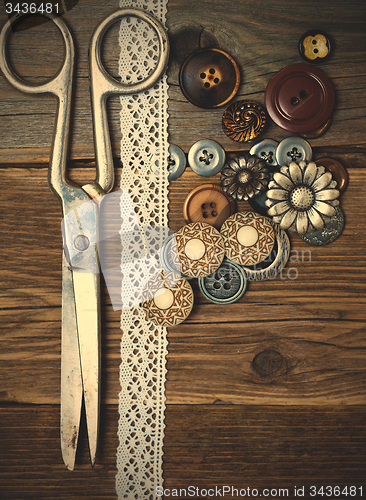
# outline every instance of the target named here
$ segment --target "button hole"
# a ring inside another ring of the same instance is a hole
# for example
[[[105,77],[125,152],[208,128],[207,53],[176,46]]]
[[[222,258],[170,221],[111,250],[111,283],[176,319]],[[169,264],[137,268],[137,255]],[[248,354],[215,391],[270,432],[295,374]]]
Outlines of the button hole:
[[[303,99],[307,98],[308,96],[308,92],[305,90],[301,90],[299,93],[300,98]]]
[[[211,87],[210,86],[210,83],[209,82],[205,82],[204,86],[207,88]]]
[[[208,218],[209,217],[209,213],[208,212],[204,212],[203,215],[204,218]]]
[[[224,278],[226,281],[230,281],[232,278],[233,277],[229,274],[226,274],[224,277]]]
[[[316,45],[317,43],[316,39],[313,39],[312,42],[313,45]]]
[[[220,272],[216,272],[214,276],[214,277],[216,280],[220,280],[221,278]]]
[[[206,78],[206,74],[205,73],[201,73],[200,76],[201,79],[205,79]]]
[[[201,205],[202,209],[204,209],[208,208],[208,204],[204,203]]]
[[[216,204],[213,202],[211,202],[210,205],[211,208],[215,208]]]
[[[299,102],[299,101],[298,97],[292,97],[291,100],[291,104],[294,106],[298,104]]]
[[[214,80],[214,83],[217,84],[218,84],[220,80],[218,80],[220,79],[216,77]]]
[[[211,214],[214,218],[215,217],[217,216],[217,212],[216,211],[212,211]]]
[[[217,289],[221,288],[221,284],[219,282],[215,282],[213,286],[216,290]]]
[[[318,49],[316,48],[315,47],[313,51],[316,55],[318,53]]]
[[[209,71],[210,74],[215,74],[215,69],[213,68],[212,67]]]
[[[231,287],[230,283],[225,283],[224,285],[224,289],[227,290],[229,290]]]

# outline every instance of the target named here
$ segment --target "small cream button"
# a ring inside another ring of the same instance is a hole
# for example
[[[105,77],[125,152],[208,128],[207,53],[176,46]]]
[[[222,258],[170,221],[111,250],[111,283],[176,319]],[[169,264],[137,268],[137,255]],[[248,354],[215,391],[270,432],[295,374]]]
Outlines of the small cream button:
[[[255,227],[247,225],[241,227],[237,233],[237,238],[239,243],[246,247],[249,247],[254,245],[258,240],[258,232]]]
[[[155,295],[154,298],[154,302],[157,307],[164,310],[170,308],[172,305],[174,301],[174,295],[171,291],[171,290],[165,288],[161,288],[163,289],[158,290]]]
[[[203,241],[197,238],[192,238],[186,243],[185,248],[185,253],[187,257],[191,260],[198,260],[204,256],[206,249],[205,245]]]

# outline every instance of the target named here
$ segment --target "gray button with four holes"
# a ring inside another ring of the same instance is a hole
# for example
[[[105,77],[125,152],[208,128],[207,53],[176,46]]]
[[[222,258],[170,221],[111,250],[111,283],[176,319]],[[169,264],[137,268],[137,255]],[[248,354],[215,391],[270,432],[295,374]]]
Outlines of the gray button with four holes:
[[[247,284],[247,279],[244,271],[241,266],[225,258],[221,265],[212,275],[197,279],[201,293],[210,301],[216,304],[228,304],[236,302],[245,292]]]
[[[292,136],[284,139],[278,144],[276,151],[276,158],[277,162],[280,166],[289,165],[293,161],[297,163],[301,161],[310,161],[312,157],[312,149],[310,145],[306,140],[296,136]]]
[[[214,175],[221,170],[225,163],[225,152],[220,144],[213,140],[205,139],[197,141],[195,144],[193,144],[188,153],[188,162],[192,170],[197,174],[206,177]]]
[[[264,139],[256,144],[250,149],[249,153],[256,156],[261,159],[265,161],[268,165],[272,166],[276,166],[277,162],[275,154],[278,144],[278,142],[274,140],[270,139]]]
[[[174,180],[181,176],[185,169],[186,165],[186,157],[182,149],[172,143],[169,147],[168,168],[168,181]]]

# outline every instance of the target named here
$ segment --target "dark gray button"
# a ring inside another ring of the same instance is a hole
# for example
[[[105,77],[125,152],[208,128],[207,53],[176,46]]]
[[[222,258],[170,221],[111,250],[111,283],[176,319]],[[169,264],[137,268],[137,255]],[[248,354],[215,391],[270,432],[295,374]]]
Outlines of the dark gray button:
[[[312,233],[307,233],[300,237],[307,243],[314,246],[323,246],[333,242],[339,237],[343,230],[344,224],[344,216],[342,211],[339,206],[335,207],[336,211],[336,215],[332,216],[329,222],[324,225],[324,229],[320,231],[318,229]]]
[[[247,284],[247,280],[243,269],[238,265],[225,258],[220,267],[211,275],[203,278],[199,278],[198,282],[201,293],[210,301],[216,304],[228,304],[236,302],[245,292]]]
[[[181,176],[185,169],[186,165],[186,157],[182,149],[172,143],[169,147],[168,170],[169,174],[168,175],[168,181],[174,180]]]

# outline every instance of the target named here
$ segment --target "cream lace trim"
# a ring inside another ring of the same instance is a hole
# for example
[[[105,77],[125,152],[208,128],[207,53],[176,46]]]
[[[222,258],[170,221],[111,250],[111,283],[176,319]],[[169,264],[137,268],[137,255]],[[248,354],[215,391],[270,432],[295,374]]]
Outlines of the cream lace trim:
[[[167,349],[167,328],[156,327],[145,319],[145,315],[138,305],[142,285],[159,267],[159,249],[168,234],[168,184],[166,167],[168,156],[168,116],[167,109],[168,87],[165,75],[155,87],[141,94],[121,97],[121,158],[123,166],[121,184],[122,193],[121,198],[122,285],[121,346],[119,413],[116,489],[119,499],[156,499],[156,486],[163,485],[162,464],[164,429],[166,359]],[[122,20],[120,30],[120,74],[123,82],[133,83],[144,77],[155,66],[159,48],[154,32],[144,22],[132,18]],[[147,10],[164,24],[167,0],[120,0],[120,7],[134,7]]]

